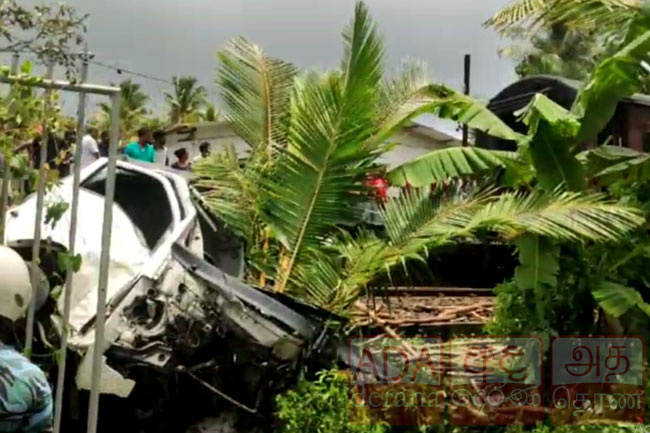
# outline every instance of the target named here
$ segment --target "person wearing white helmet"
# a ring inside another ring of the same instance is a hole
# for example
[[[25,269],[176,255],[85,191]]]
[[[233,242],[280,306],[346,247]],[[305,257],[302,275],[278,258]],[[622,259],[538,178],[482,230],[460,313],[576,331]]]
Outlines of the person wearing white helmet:
[[[43,371],[15,350],[10,344],[13,339],[14,322],[24,317],[32,299],[32,287],[28,267],[18,253],[11,248],[0,246],[0,432],[21,432],[38,433],[51,431],[52,421],[52,394],[50,386]]]

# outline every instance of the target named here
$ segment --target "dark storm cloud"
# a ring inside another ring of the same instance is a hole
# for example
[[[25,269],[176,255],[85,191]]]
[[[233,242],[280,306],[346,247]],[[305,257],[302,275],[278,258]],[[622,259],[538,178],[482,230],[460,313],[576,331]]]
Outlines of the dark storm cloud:
[[[90,14],[88,41],[98,60],[164,78],[184,74],[197,76],[214,93],[215,51],[234,36],[241,35],[262,45],[269,54],[294,62],[301,67],[334,67],[338,64],[342,50],[340,32],[352,15],[354,4],[352,0],[230,0],[67,0],[79,10]],[[388,66],[397,66],[403,58],[421,59],[427,62],[434,78],[459,89],[462,84],[462,55],[469,52],[473,57],[473,94],[487,98],[514,78],[512,64],[498,58],[497,49],[502,43],[494,32],[482,28],[481,23],[508,0],[367,0],[368,5],[385,39]],[[98,82],[118,81],[124,77],[94,65],[91,69],[91,78]],[[134,77],[161,103],[162,84]]]

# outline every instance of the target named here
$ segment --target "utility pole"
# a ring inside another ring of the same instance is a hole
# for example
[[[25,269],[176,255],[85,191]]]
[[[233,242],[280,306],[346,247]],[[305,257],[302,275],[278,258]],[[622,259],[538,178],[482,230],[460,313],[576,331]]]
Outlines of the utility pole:
[[[470,85],[471,63],[471,54],[465,54],[464,59],[464,88],[463,90],[465,95],[470,95]],[[466,124],[462,126],[462,144],[464,147],[469,145],[469,132]]]

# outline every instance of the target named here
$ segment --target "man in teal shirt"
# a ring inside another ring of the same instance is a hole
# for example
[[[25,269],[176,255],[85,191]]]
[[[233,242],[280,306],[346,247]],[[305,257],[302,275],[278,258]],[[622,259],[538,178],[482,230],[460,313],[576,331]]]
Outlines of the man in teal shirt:
[[[152,135],[149,129],[145,128],[141,128],[138,132],[138,141],[135,141],[127,145],[124,151],[125,155],[132,159],[151,163],[155,163],[155,150],[152,144]]]

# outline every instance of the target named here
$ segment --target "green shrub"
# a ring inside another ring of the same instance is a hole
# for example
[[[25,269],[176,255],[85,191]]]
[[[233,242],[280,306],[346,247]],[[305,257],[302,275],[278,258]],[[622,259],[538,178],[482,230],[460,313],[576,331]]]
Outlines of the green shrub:
[[[573,426],[551,426],[548,420],[544,424],[537,426],[451,426],[447,418],[440,426],[404,426],[370,425],[350,422],[348,414],[348,380],[344,373],[334,370],[320,372],[315,380],[300,379],[295,389],[289,391],[276,397],[277,409],[276,416],[278,420],[276,433],[574,433],[631,433],[644,430],[635,425],[615,426]],[[368,420],[367,414],[357,413],[358,419]]]
[[[331,370],[318,373],[316,380],[312,381],[302,378],[298,381],[296,388],[276,397],[277,409],[276,415],[279,421],[277,432],[282,433],[383,433],[387,432],[387,427],[382,425],[364,425],[360,423],[353,423],[349,422],[348,407],[349,398],[347,377],[339,371]],[[367,421],[367,414],[359,413],[360,419]]]
[[[614,425],[610,426],[599,426],[595,425],[591,426],[575,426],[571,425],[565,426],[555,426],[543,425],[534,429],[529,433],[632,433],[638,430],[639,427],[635,425],[619,426]]]

